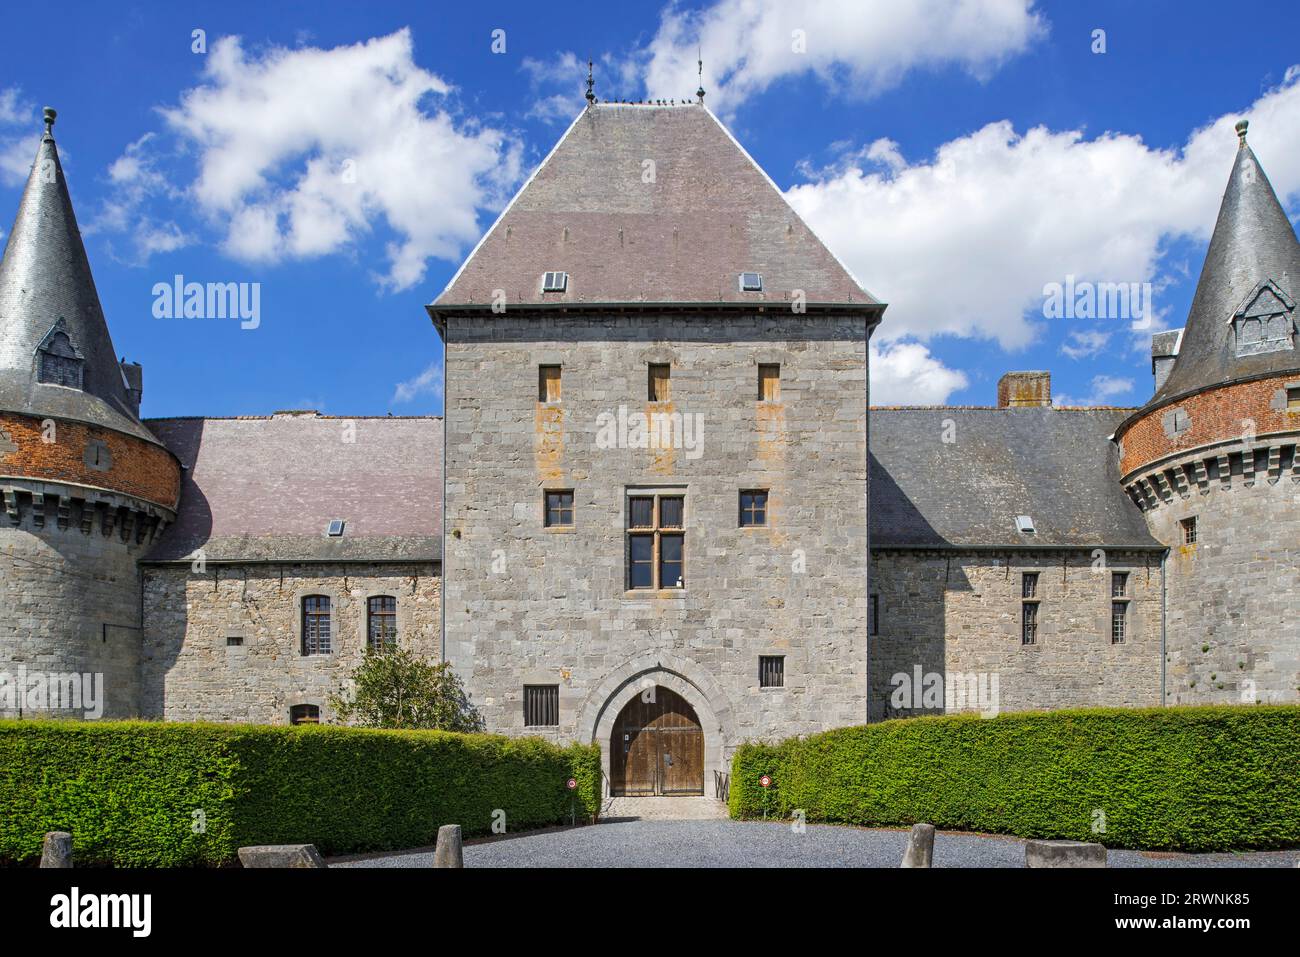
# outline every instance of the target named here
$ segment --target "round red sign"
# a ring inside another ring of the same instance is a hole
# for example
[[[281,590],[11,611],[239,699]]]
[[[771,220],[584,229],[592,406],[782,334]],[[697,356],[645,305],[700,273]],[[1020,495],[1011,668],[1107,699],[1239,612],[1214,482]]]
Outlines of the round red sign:
[[[577,781],[573,778],[569,778],[567,781],[567,788],[571,790],[576,789],[577,785]]]
[[[770,776],[764,774],[760,779],[760,785],[765,788],[771,787],[772,780]]]

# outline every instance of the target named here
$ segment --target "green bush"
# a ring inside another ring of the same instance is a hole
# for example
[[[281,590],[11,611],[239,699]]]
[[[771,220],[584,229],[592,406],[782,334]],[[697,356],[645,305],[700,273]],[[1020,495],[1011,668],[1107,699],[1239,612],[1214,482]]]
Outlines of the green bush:
[[[808,820],[875,826],[905,825],[925,821],[939,828],[1013,834],[1024,837],[1098,841],[1112,847],[1198,851],[1295,846],[1300,843],[1300,706],[1211,706],[1144,709],[1097,709],[1009,714],[987,719],[969,715],[910,718],[836,730],[773,744],[745,744],[734,755],[730,789],[730,814],[738,818],[764,815],[784,817],[801,808]],[[758,780],[765,772],[774,779],[766,800]],[[1105,833],[1093,831],[1101,813]]]
[[[574,808],[579,821],[588,820],[597,812],[602,791],[598,745],[559,747],[539,739],[427,731],[381,731],[322,726],[291,727],[131,722],[0,721],[0,860],[26,863],[39,856],[43,834],[53,829],[72,832],[77,863],[122,866],[224,865],[234,861],[238,846],[311,842],[326,854],[395,849],[433,844],[439,825],[458,822],[468,836],[491,832],[494,812],[501,810],[509,831],[565,822]],[[572,794],[564,785],[573,776],[579,786]]]

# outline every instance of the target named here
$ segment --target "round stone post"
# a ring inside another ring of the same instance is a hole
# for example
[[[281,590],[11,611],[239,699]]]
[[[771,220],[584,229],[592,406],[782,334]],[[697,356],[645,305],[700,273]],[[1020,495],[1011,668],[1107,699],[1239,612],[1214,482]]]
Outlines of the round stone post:
[[[73,868],[73,842],[72,835],[67,832],[47,832],[44,836],[40,868]]]
[[[433,864],[434,868],[463,868],[463,853],[462,830],[460,825],[451,824],[441,826],[438,831]]]
[[[935,827],[927,823],[919,823],[912,826],[907,847],[900,866],[904,868],[930,868],[932,864],[933,848],[935,832]]]

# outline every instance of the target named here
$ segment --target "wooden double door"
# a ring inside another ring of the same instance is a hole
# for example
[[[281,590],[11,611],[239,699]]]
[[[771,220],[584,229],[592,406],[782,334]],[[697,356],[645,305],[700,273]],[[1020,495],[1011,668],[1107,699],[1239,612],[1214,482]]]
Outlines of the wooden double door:
[[[679,694],[657,685],[641,693],[621,711],[615,722],[611,740],[611,794],[616,796],[704,794],[704,745],[703,732],[695,711]]]

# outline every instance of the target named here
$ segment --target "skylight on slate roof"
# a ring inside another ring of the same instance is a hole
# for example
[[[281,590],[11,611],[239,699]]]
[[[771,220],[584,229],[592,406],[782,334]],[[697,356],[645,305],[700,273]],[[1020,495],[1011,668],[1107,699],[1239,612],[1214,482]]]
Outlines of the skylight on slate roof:
[[[567,288],[567,272],[561,271],[549,271],[544,274],[542,288],[543,292],[564,292]]]
[[[330,521],[328,526],[327,533],[330,537],[338,537],[342,536],[345,524],[343,520],[336,519]]]
[[[739,277],[739,287],[742,292],[761,292],[763,289],[763,280],[761,274],[754,272],[742,272]]]
[[[1017,531],[1023,534],[1035,534],[1035,527],[1031,516],[1025,515],[1018,515],[1016,518],[1016,525]]]

